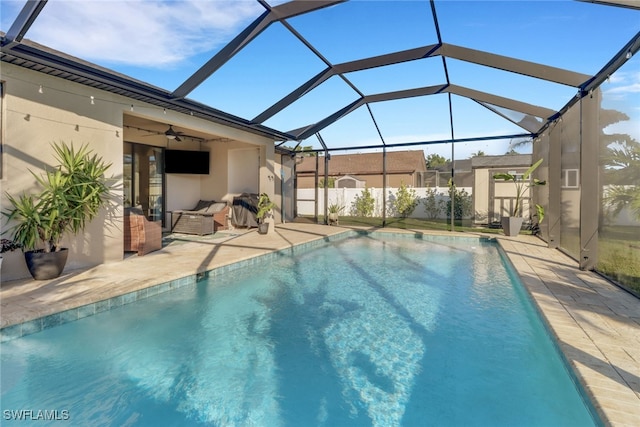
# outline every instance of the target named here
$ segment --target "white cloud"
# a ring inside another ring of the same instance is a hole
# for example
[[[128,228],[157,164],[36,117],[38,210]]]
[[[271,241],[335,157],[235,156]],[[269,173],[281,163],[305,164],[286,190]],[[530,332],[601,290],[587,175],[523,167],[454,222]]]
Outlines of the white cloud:
[[[610,76],[609,81],[604,83],[603,88],[603,92],[607,94],[632,92],[633,93],[640,92],[640,72],[622,72],[620,71]]]
[[[229,40],[264,10],[257,2],[237,0],[129,1],[90,0],[49,1],[27,35],[30,39],[72,55],[92,61],[151,67],[172,66],[195,55],[215,49]]]

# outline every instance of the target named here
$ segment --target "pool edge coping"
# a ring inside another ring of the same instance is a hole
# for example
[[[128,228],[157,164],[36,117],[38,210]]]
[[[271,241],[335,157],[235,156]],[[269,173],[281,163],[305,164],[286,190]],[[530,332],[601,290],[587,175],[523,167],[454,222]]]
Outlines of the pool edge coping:
[[[336,234],[319,237],[315,239],[295,245],[256,255],[243,259],[218,266],[203,272],[198,272],[164,282],[155,284],[139,289],[57,312],[9,325],[0,328],[0,343],[6,342],[46,330],[50,328],[75,321],[117,308],[144,299],[171,291],[187,287],[195,287],[198,281],[205,277],[211,277],[253,265],[281,255],[286,252],[305,250],[333,241],[349,237],[359,231],[350,229]]]
[[[553,251],[550,258],[540,258],[542,254],[529,252],[523,245],[527,244],[516,239],[500,238],[498,240],[545,323],[549,325],[549,330],[571,372],[575,376],[588,400],[595,410],[600,421],[606,426],[623,426],[640,425],[640,394],[626,378],[618,371],[625,368],[625,362],[607,347],[607,342],[601,342],[588,320],[581,319],[580,311],[586,309],[580,305],[591,305],[577,299],[561,297],[553,286],[571,287],[593,292],[599,302],[612,311],[608,315],[620,318],[629,318],[628,314],[612,307],[619,303],[618,297],[625,299],[625,303],[629,301],[635,306],[638,302],[633,296],[613,284],[593,271],[580,270],[574,260],[561,251]],[[626,339],[617,343],[621,350],[628,346],[635,348],[636,341],[620,328],[613,333],[622,334]],[[569,274],[562,270],[562,261],[569,265]],[[552,251],[541,239],[540,249]],[[598,313],[595,305],[593,313]],[[548,277],[545,273],[552,273]]]
[[[602,411],[595,395],[588,386],[588,382],[575,366],[575,360],[572,359],[563,348],[563,342],[559,334],[553,326],[552,322],[545,313],[544,308],[539,298],[536,297],[531,286],[526,281],[514,263],[509,253],[503,245],[503,241],[497,238],[496,240],[498,249],[505,265],[519,282],[536,315],[549,337],[554,347],[561,359],[564,367],[566,371],[577,390],[587,409],[591,414],[594,421],[598,426],[602,427],[611,425],[609,417]],[[544,282],[540,277],[536,275],[535,279],[544,287]]]
[[[31,319],[0,327],[0,343],[6,342],[36,333],[56,326],[75,321],[117,308],[153,296],[182,288],[195,286],[199,280],[205,277],[212,277],[266,261],[270,258],[275,258],[287,252],[302,251],[333,241],[347,238],[361,234],[395,234],[399,236],[433,236],[455,238],[465,238],[477,240],[484,239],[493,240],[484,236],[475,235],[459,236],[449,236],[445,234],[431,234],[408,230],[394,230],[347,229],[336,234],[322,236],[309,241],[271,251],[221,265],[205,271],[192,273],[185,276],[152,285],[96,301],[41,316]]]

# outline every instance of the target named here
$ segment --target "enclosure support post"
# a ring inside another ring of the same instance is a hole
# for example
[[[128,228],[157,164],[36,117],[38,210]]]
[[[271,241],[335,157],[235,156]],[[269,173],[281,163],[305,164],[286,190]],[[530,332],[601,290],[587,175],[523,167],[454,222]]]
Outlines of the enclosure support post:
[[[549,135],[547,139],[549,144],[548,159],[548,186],[549,192],[548,209],[545,217],[547,222],[548,234],[548,247],[555,249],[560,245],[561,225],[561,167],[563,122],[561,121],[548,131]]]
[[[324,219],[324,224],[328,226],[328,188],[329,184],[328,179],[328,174],[330,155],[326,145],[319,132],[316,135],[318,139],[324,150],[324,207],[323,211]],[[316,160],[316,165],[318,165],[318,160]],[[316,202],[317,200],[317,191],[316,193]],[[317,183],[316,185],[316,192],[317,190]],[[318,169],[316,166],[316,172]],[[316,220],[317,223],[317,217]]]
[[[386,146],[383,146],[383,183],[383,191],[382,214],[383,219],[382,226],[386,228],[386,212],[387,198],[386,187],[387,183],[387,179],[386,160],[387,160],[386,153]]]
[[[316,152],[315,160],[315,164],[314,187],[314,219],[315,223],[318,223],[318,186],[319,182],[318,178],[319,172],[319,157]]]
[[[455,140],[454,133],[453,115],[451,97],[451,93],[448,93],[448,99],[450,120],[451,136],[451,177],[451,181],[449,187],[451,210],[450,209],[451,223],[451,232],[455,231],[455,197],[456,193],[454,176],[455,174],[455,156],[454,145],[455,147],[454,138]]]
[[[580,189],[581,193],[580,202],[580,257],[579,264],[581,270],[591,270],[595,268],[597,262],[598,238],[598,215],[600,208],[600,189],[598,183],[598,175],[599,136],[600,132],[598,128],[598,108],[601,91],[597,90],[592,95],[583,97],[580,102]]]

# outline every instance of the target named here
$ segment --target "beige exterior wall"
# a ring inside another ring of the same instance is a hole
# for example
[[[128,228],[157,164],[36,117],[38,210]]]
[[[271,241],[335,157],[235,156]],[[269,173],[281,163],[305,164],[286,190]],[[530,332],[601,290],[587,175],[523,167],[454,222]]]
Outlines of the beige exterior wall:
[[[16,195],[38,189],[29,169],[38,175],[48,166],[56,164],[49,146],[51,142],[63,141],[77,145],[88,143],[94,152],[113,164],[107,174],[112,178],[114,199],[113,206],[108,215],[106,210],[90,223],[82,235],[66,237],[63,242],[71,251],[64,271],[123,260],[122,205],[123,141],[166,147],[167,139],[162,135],[144,137],[142,133],[125,127],[127,114],[163,123],[171,123],[200,132],[208,133],[222,140],[200,143],[185,141],[179,149],[200,149],[211,151],[211,174],[207,176],[167,175],[167,210],[180,209],[199,199],[228,199],[233,196],[227,193],[227,150],[234,148],[256,146],[261,148],[260,190],[275,195],[273,141],[244,131],[209,122],[189,115],[181,114],[119,96],[11,65],[3,63],[1,76],[5,90],[2,113],[3,166],[1,208],[5,210],[10,208],[5,192]],[[2,269],[2,280],[10,280],[30,276],[20,251],[5,254]],[[2,217],[2,232],[9,226]]]
[[[276,166],[276,202],[278,205],[278,211],[276,214],[276,219],[280,219],[283,221],[288,221],[293,220],[293,194],[294,190],[293,175],[293,170],[295,163],[295,159],[288,155],[276,155],[275,157],[277,161]]]
[[[2,210],[10,209],[5,193],[14,195],[37,190],[37,185],[29,170],[40,176],[45,167],[57,164],[50,146],[52,142],[64,141],[78,146],[88,142],[94,152],[113,164],[107,174],[113,178],[115,200],[113,215],[109,217],[105,210],[85,228],[85,232],[75,237],[64,237],[62,244],[70,249],[66,270],[120,260],[123,256],[122,211],[122,154],[123,148],[122,113],[125,103],[117,97],[65,81],[3,63],[2,70],[5,92],[3,103],[3,145]],[[17,250],[4,258],[2,269],[2,280],[29,276],[22,254]],[[106,100],[90,105],[91,96]],[[5,217],[2,217],[2,231],[6,229]],[[43,88],[43,93],[39,93],[40,84]]]
[[[510,181],[507,182],[496,180],[494,187],[494,213],[497,214],[497,221],[503,216],[509,216],[515,204],[516,192],[515,184]],[[522,206],[522,212],[518,215],[524,217],[527,221],[530,217],[530,206],[529,199],[531,192],[529,188],[526,188],[523,193]],[[507,200],[499,200],[502,198]]]
[[[473,184],[474,221],[474,223],[487,223],[489,214],[489,193],[490,177],[488,169],[474,169],[473,174],[474,179]]]

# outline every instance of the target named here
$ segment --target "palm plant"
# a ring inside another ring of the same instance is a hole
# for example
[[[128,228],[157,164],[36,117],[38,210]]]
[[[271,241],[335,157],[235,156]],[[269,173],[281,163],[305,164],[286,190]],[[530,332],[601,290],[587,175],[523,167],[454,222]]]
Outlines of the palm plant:
[[[328,212],[329,213],[333,213],[337,214],[341,213],[344,209],[344,206],[336,203],[332,204],[329,204],[327,208]]]
[[[256,214],[256,218],[261,222],[263,222],[265,215],[269,212],[275,207],[276,207],[275,203],[271,201],[269,195],[265,193],[260,194],[257,206],[258,210]]]
[[[546,181],[542,181],[536,178],[531,181],[528,179],[531,175],[540,165],[544,161],[541,159],[534,164],[522,175],[521,179],[516,175],[508,173],[498,173],[493,175],[493,179],[502,179],[506,181],[510,181],[514,183],[516,190],[516,199],[515,204],[511,213],[511,216],[515,217],[519,216],[523,197],[526,190],[534,186],[546,185]],[[536,204],[536,208],[539,218],[540,222],[544,216],[544,210],[542,206]]]
[[[606,167],[605,176],[605,180],[608,184],[604,192],[604,202],[607,210],[615,216],[619,215],[624,208],[629,208],[636,219],[640,220],[640,186],[634,184],[640,176],[640,143],[627,135],[616,135],[618,142],[607,147],[603,160]]]
[[[21,245],[25,251],[36,250],[41,243],[45,252],[59,251],[61,238],[67,233],[76,234],[82,231],[88,222],[95,218],[102,207],[106,205],[110,190],[104,174],[112,164],[104,162],[102,158],[92,153],[86,144],[76,150],[72,145],[52,143],[56,159],[61,164],[52,170],[47,170],[42,177],[32,173],[42,190],[37,194],[22,194],[17,197],[6,195],[13,208],[2,213],[17,224],[13,227],[13,240]]]

